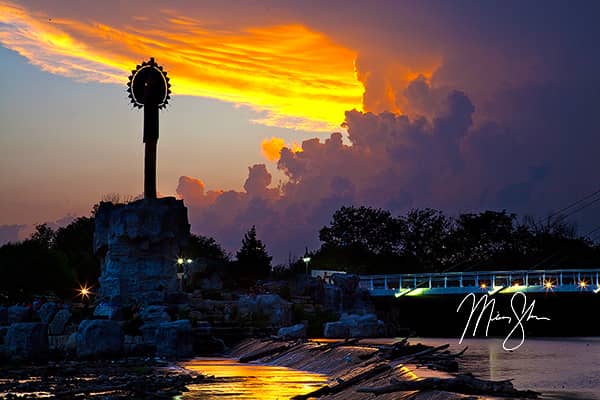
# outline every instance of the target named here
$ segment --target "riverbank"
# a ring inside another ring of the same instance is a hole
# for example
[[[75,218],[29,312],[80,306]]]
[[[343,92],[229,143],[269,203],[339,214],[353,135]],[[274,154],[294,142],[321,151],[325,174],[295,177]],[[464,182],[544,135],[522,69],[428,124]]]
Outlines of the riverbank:
[[[322,343],[314,341],[292,341],[248,339],[235,346],[226,356],[263,365],[285,367],[324,375],[328,377],[328,383],[318,390],[298,395],[295,399],[306,399],[310,398],[350,400],[374,399],[374,392],[398,383],[415,382],[435,382],[427,391],[413,390],[394,391],[378,394],[377,398],[382,400],[403,399],[427,400],[480,399],[493,399],[500,398],[489,395],[460,394],[452,391],[436,389],[436,384],[445,387],[439,382],[450,382],[455,376],[447,372],[423,368],[426,359],[431,366],[435,357],[440,360],[452,358],[452,354],[445,351],[440,347],[440,356],[433,357],[437,349],[420,350],[419,354],[407,355],[399,357],[388,357],[390,346],[363,345],[357,342]],[[515,398],[536,395],[532,392],[514,390]],[[185,368],[194,369],[194,360],[180,364]],[[502,382],[503,387],[508,390],[510,383]],[[489,384],[486,390],[491,390]]]
[[[127,358],[129,359],[92,361],[50,361],[46,363],[2,365],[0,375],[0,398],[8,399],[25,398],[62,398],[66,399],[79,398],[123,399],[140,398],[154,399],[165,398],[172,398],[187,390],[186,386],[193,384],[207,384],[215,379],[178,368],[174,368],[172,363],[152,358]]]

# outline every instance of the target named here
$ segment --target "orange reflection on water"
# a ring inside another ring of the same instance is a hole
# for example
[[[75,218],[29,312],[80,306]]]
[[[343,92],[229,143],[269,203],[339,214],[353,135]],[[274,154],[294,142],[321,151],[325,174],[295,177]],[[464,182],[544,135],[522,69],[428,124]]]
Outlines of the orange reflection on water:
[[[265,400],[288,399],[296,395],[310,392],[326,384],[328,378],[323,375],[281,367],[250,364],[241,364],[234,360],[224,359],[199,358],[182,364],[184,368],[206,375],[213,375],[218,378],[230,378],[219,382],[189,386],[190,391],[183,394],[180,399],[222,399],[224,395],[238,399],[261,399]]]

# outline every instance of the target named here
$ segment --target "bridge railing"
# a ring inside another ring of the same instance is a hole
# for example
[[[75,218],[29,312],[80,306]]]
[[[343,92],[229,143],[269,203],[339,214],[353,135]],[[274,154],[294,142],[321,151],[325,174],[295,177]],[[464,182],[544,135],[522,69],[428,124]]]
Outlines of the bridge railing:
[[[417,290],[446,289],[442,292],[482,290],[491,291],[507,290],[507,288],[526,290],[527,288],[538,289],[571,291],[576,290],[590,290],[596,293],[600,292],[600,269],[570,269],[548,270],[532,270],[528,269],[505,271],[481,271],[430,273],[373,275],[360,275],[360,286],[365,289],[383,294],[390,291],[398,293]]]

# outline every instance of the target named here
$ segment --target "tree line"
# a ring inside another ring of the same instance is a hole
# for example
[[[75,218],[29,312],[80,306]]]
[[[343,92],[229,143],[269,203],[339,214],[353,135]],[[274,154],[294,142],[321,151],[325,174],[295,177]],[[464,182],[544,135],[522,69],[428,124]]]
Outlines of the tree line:
[[[600,248],[587,238],[577,236],[575,227],[559,216],[538,220],[528,216],[519,221],[516,214],[505,211],[486,211],[478,213],[464,213],[452,218],[436,209],[414,209],[401,216],[394,216],[387,210],[363,207],[343,207],[335,212],[329,225],[322,228],[318,234],[322,244],[310,260],[313,265],[359,273],[373,274],[378,273],[438,272],[447,270],[528,269],[532,268],[545,269],[596,267],[600,265]]]
[[[464,213],[452,218],[435,209],[414,209],[401,216],[395,216],[389,211],[377,208],[348,206],[339,208],[333,215],[330,223],[319,230],[320,248],[306,254],[310,259],[310,269],[330,269],[363,274],[429,272],[452,270],[519,269],[585,268],[600,266],[600,247],[588,239],[577,235],[575,227],[559,216],[539,221],[527,216],[519,221],[516,214],[500,211],[486,211],[478,213]],[[25,299],[34,294],[52,293],[64,298],[74,298],[79,285],[97,287],[100,273],[100,264],[92,249],[95,222],[93,209],[91,216],[78,218],[66,226],[53,231],[47,224],[38,225],[29,239],[16,243],[9,243],[0,247],[0,295],[13,300]],[[305,273],[306,265],[302,259],[272,268],[272,259],[253,226],[245,233],[234,259],[214,238],[191,234],[187,248],[183,250],[185,257],[209,260],[218,267],[230,287],[247,288],[268,277],[284,278],[295,273]]]

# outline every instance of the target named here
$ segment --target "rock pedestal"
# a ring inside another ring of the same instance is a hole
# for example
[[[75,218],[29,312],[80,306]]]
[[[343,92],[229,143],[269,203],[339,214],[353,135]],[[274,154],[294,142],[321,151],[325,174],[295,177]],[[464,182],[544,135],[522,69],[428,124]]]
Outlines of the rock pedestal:
[[[115,305],[162,303],[168,294],[178,290],[176,262],[189,237],[190,227],[187,216],[187,210],[182,201],[171,197],[156,199],[144,199],[124,205],[116,205],[105,202],[101,203],[95,216],[96,224],[94,238],[94,248],[101,260],[100,288],[98,295],[100,301]]]

